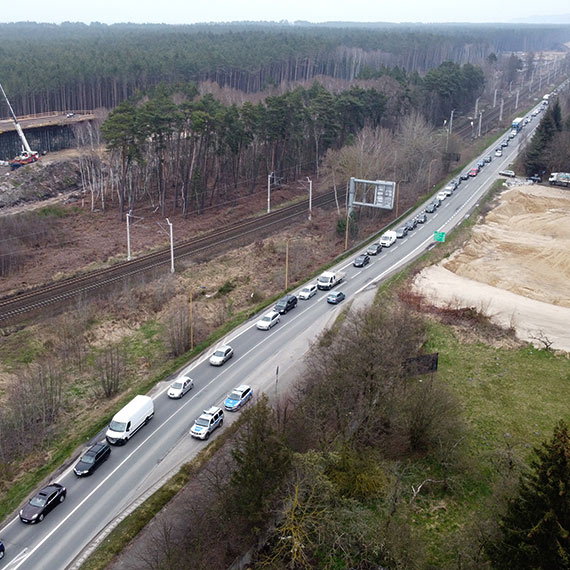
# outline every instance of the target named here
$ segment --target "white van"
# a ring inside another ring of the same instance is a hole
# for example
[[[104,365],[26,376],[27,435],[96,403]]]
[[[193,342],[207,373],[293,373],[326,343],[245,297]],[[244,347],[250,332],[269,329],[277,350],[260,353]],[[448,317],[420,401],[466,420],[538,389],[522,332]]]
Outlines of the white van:
[[[120,445],[124,444],[143,426],[150,421],[154,414],[154,405],[151,397],[143,395],[138,395],[118,412],[113,418],[106,433],[106,438],[109,443],[115,445]]]
[[[389,247],[396,241],[397,237],[396,232],[392,230],[388,230],[390,231],[387,231],[382,235],[380,239],[380,243],[382,247]]]

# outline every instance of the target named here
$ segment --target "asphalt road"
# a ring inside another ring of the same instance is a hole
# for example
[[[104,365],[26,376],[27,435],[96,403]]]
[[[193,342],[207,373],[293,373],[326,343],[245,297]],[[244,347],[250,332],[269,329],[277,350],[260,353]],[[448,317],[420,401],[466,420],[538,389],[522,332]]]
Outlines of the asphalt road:
[[[494,158],[494,145],[481,155],[493,155],[493,161],[484,167],[476,177],[463,182],[423,224],[388,248],[384,249],[364,268],[352,267],[352,258],[334,268],[346,273],[345,281],[334,289],[345,292],[347,299],[337,307],[326,303],[327,291],[320,291],[311,300],[299,301],[297,307],[281,318],[281,322],[269,331],[260,331],[255,328],[257,317],[234,331],[220,344],[230,343],[236,355],[220,368],[208,365],[208,353],[189,365],[196,387],[180,400],[167,399],[166,392],[169,382],[161,383],[151,394],[155,403],[155,418],[144,427],[123,447],[114,447],[109,460],[90,477],[79,479],[74,475],[71,467],[54,479],[68,488],[67,500],[48,515],[42,523],[26,526],[16,517],[5,524],[0,533],[6,547],[6,556],[1,565],[3,569],[62,570],[70,565],[94,537],[148,489],[173,469],[190,459],[207,444],[189,437],[188,432],[195,418],[208,406],[222,404],[227,393],[238,384],[249,383],[257,394],[264,392],[271,398],[290,389],[296,375],[293,365],[300,360],[311,342],[325,326],[332,323],[343,307],[375,288],[381,281],[413,260],[434,244],[434,232],[449,232],[469,214],[496,178],[498,171],[507,168],[514,158],[522,141],[537,127],[539,115],[509,144],[501,158]],[[229,424],[236,416],[226,411],[225,424]]]

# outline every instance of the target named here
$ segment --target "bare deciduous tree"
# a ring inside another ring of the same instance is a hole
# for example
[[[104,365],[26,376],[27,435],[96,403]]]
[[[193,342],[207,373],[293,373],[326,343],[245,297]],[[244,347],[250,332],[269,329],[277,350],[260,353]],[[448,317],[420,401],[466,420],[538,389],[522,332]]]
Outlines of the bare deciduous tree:
[[[107,345],[96,358],[96,362],[95,366],[99,381],[98,384],[103,395],[108,398],[114,395],[119,391],[122,379],[125,373],[127,360],[125,349],[119,344]]]

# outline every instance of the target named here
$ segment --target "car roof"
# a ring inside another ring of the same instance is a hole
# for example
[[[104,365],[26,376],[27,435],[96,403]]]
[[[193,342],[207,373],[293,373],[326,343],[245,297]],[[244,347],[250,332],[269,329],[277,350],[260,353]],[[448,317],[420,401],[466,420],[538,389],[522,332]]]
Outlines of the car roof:
[[[219,347],[214,351],[218,351],[220,350],[224,351],[232,347],[229,345],[223,345]]]
[[[251,386],[243,384],[245,385],[240,385],[233,390],[235,391],[242,392],[250,388],[250,387]]]

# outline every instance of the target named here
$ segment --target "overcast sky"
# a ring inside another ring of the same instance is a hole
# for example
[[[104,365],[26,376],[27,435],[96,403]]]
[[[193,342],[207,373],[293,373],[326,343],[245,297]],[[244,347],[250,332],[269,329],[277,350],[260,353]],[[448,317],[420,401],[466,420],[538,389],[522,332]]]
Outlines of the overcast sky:
[[[204,22],[259,21],[304,20],[312,22],[334,21],[383,22],[503,22],[519,21],[542,15],[549,16],[570,13],[570,2],[566,0],[550,0],[544,3],[533,0],[480,0],[473,2],[457,0],[218,0],[99,0],[42,0],[26,4],[25,8],[16,5],[1,11],[0,22],[29,21],[59,23],[66,21],[75,22],[98,22],[110,24],[122,22],[184,24]]]

